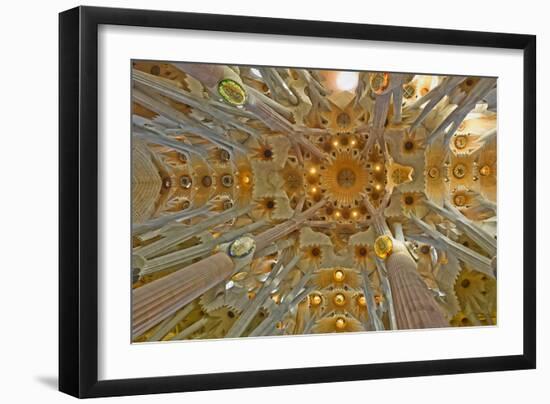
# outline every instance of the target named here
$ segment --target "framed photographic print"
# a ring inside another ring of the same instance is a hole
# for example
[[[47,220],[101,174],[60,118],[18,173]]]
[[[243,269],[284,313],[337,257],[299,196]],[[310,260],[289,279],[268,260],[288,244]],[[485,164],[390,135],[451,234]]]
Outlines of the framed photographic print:
[[[94,397],[535,368],[535,36],[524,35],[171,12],[80,7],[60,13],[60,390],[78,397]]]

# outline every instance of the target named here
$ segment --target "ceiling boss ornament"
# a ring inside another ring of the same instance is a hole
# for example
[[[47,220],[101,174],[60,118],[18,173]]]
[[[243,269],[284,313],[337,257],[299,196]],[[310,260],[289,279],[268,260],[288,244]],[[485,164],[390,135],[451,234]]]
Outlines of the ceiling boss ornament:
[[[393,243],[391,237],[386,235],[382,235],[377,238],[374,243],[374,251],[378,258],[382,259],[386,259],[391,253],[393,249]]]
[[[232,105],[237,106],[242,106],[246,101],[246,92],[242,86],[234,80],[228,79],[224,79],[219,82],[217,87],[219,95],[221,96],[223,100]]]
[[[241,258],[246,256],[250,254],[253,250],[255,246],[255,242],[253,238],[245,236],[246,237],[241,237],[235,240],[230,244],[228,252],[231,257],[237,258]]]

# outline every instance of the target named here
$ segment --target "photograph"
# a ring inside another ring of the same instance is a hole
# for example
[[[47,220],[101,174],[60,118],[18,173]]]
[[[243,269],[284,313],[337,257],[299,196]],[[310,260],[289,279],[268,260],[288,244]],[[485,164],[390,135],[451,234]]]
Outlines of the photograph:
[[[70,0],[7,2],[3,9],[2,141],[3,283],[0,403],[67,404],[83,399],[135,404],[182,403],[339,404],[349,402],[424,404],[441,400],[444,404],[529,402],[545,396],[550,376],[550,322],[545,320],[550,302],[550,271],[544,268],[544,249],[550,242],[550,191],[545,174],[550,141],[549,99],[550,73],[550,26],[543,2],[498,3],[464,0],[455,4],[432,0],[378,4],[348,0],[329,3],[202,0],[198,2],[95,0],[86,5]]]
[[[438,74],[429,72],[353,71],[321,69],[313,67],[210,64],[191,61],[131,60],[131,164],[131,268],[127,268],[131,303],[131,343],[385,331],[497,326],[497,167],[498,77]]]

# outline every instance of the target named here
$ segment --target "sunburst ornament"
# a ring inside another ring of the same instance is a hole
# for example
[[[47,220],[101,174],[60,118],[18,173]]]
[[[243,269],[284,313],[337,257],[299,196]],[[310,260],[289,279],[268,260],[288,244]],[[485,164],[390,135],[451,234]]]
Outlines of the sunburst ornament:
[[[418,192],[406,192],[401,195],[401,207],[402,211],[405,216],[414,215],[419,217],[423,217],[428,213],[428,209],[425,207],[424,202],[425,198],[423,194]]]
[[[325,193],[335,206],[342,207],[351,207],[363,200],[368,184],[368,172],[364,163],[359,157],[354,155],[351,152],[346,151],[336,153],[330,164],[321,168],[320,182],[322,191]]]
[[[406,159],[412,159],[416,158],[419,154],[424,152],[425,148],[425,131],[421,128],[409,133],[410,132],[405,132],[402,137],[400,146],[400,150],[401,156]]]
[[[369,253],[367,245],[357,244],[359,245],[355,245],[354,252],[354,261],[357,265],[362,267],[366,267],[369,257]]]
[[[458,312],[450,321],[451,326],[459,327],[465,327],[472,326],[473,324],[471,320],[461,311],[462,312]]]
[[[321,246],[317,245],[313,245],[305,250],[304,255],[304,259],[307,264],[316,268],[318,268],[322,262],[323,254]]]
[[[487,277],[485,274],[465,268],[461,272],[456,280],[454,287],[454,290],[462,309],[467,312],[471,311],[483,313],[489,312],[489,302],[493,300],[489,293],[495,280]]]
[[[254,149],[255,153],[252,157],[257,159],[259,159],[257,160],[268,162],[273,161],[274,157],[274,152],[272,147],[266,142],[261,142],[258,147]]]

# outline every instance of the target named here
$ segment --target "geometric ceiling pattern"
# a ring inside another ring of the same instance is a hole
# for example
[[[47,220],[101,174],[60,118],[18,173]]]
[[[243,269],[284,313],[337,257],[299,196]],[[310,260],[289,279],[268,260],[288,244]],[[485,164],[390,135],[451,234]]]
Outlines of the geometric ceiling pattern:
[[[377,72],[350,72],[294,68],[141,61],[132,64],[132,340],[138,342],[286,335],[492,325],[496,324],[496,237],[497,143],[496,78]]]

